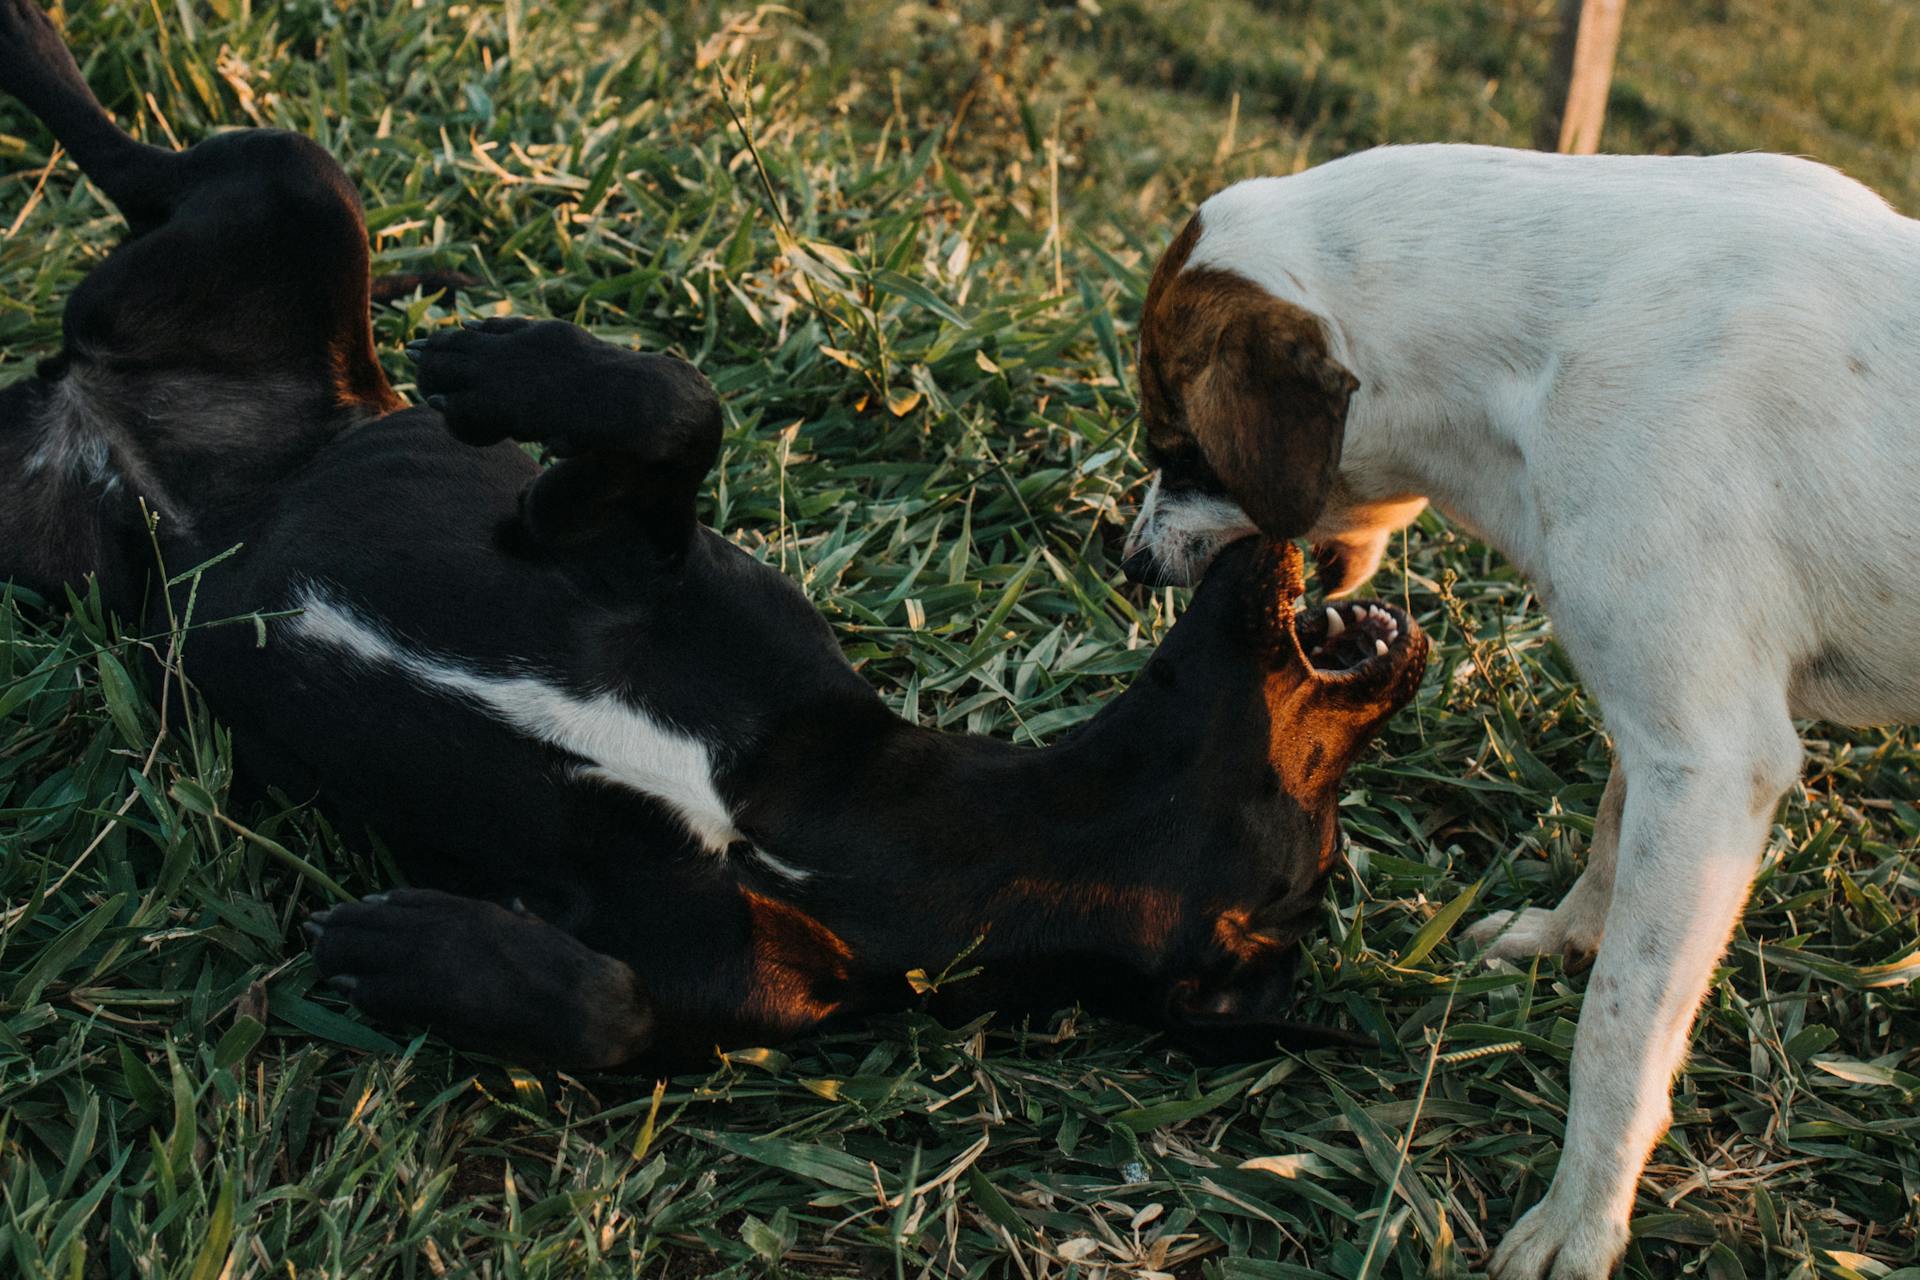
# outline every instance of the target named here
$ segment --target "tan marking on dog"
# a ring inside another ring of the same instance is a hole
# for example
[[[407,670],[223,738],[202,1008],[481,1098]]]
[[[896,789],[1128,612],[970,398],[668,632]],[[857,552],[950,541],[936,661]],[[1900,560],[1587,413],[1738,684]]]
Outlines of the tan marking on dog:
[[[630,966],[601,955],[595,969],[581,984],[577,995],[586,1015],[580,1034],[578,1061],[566,1064],[582,1069],[610,1069],[637,1058],[652,1044],[654,1019],[648,994]]]
[[[1250,911],[1242,906],[1224,910],[1215,920],[1212,937],[1218,946],[1243,964],[1253,962],[1283,945],[1280,941],[1261,933],[1252,926]]]
[[[988,903],[989,922],[1009,909],[1040,907],[1055,915],[1064,914],[1108,925],[1116,934],[1152,952],[1164,948],[1179,925],[1183,908],[1178,895],[1153,886],[1076,883],[1021,877],[1009,881]]]
[[[791,904],[744,888],[739,890],[750,914],[752,939],[751,986],[744,1006],[747,1017],[784,1030],[797,1030],[818,1023],[837,1011],[841,1002],[830,995],[831,989],[849,981],[852,952],[845,942],[817,919]]]

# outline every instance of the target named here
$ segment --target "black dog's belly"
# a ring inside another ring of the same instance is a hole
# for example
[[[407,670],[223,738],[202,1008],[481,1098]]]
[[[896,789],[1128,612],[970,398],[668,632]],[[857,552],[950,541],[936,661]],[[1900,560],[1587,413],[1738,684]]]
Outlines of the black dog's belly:
[[[564,652],[567,636],[557,633],[578,601],[578,591],[550,565],[508,554],[519,493],[540,471],[533,459],[512,444],[475,449],[448,438],[437,414],[416,408],[370,422],[343,435],[279,485],[263,518],[229,540],[245,544],[237,575],[210,577],[202,589],[235,609],[277,607],[304,585],[318,586],[366,615],[402,627],[414,644],[480,661],[524,660]]]
[[[221,626],[195,634],[188,647],[188,673],[213,710],[235,732],[237,764],[247,778],[305,800],[320,792],[330,811],[364,825],[394,849],[411,876],[468,891],[510,897],[529,881],[577,880],[576,860],[608,847],[678,851],[686,834],[637,795],[576,780],[578,760],[518,732],[473,702],[424,682],[406,667],[303,637],[297,617],[272,617],[317,599],[329,601],[401,650],[480,671],[524,671],[536,665],[563,669],[579,639],[580,587],[559,571],[501,553],[499,545],[521,487],[538,467],[514,445],[475,450],[446,438],[434,413],[414,410],[368,424],[338,441],[287,483],[270,518],[193,549],[208,556],[238,544],[242,550],[208,570],[199,586],[198,619],[269,615],[263,647],[252,625]]]

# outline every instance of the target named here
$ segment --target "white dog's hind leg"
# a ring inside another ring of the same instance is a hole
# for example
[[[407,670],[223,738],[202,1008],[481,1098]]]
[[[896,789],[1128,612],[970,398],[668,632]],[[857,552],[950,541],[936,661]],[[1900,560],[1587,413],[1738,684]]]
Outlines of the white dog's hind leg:
[[[1616,756],[1595,816],[1595,827],[1583,871],[1557,907],[1494,912],[1477,922],[1464,934],[1464,939],[1484,948],[1481,959],[1513,959],[1559,953],[1571,962],[1591,960],[1600,945],[1613,892],[1620,819],[1626,795],[1626,775]]]
[[[1630,782],[1621,823],[1614,892],[1602,945],[1587,990],[1574,1046],[1569,1113],[1560,1163],[1546,1197],[1515,1225],[1496,1252],[1491,1271],[1500,1280],[1605,1280],[1625,1247],[1635,1188],[1647,1154],[1670,1120],[1670,1083],[1685,1054],[1692,1018],[1742,909],[1777,801],[1798,773],[1799,745],[1784,709],[1744,718],[1748,732],[1705,729],[1692,750],[1680,752],[1621,739],[1617,742]]]

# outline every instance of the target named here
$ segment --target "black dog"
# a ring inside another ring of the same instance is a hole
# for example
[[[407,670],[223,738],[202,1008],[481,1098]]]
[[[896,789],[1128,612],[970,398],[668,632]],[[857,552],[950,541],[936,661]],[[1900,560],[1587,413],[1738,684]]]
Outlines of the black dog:
[[[128,217],[132,234],[69,300],[65,352],[0,400],[0,573],[47,593],[94,574],[108,603],[128,616],[164,617],[139,496],[154,510],[166,562],[188,566],[240,546],[199,585],[201,617],[293,609],[262,646],[235,628],[195,635],[188,674],[233,732],[237,759],[255,777],[308,794],[382,835],[422,884],[333,909],[313,922],[319,966],[374,1018],[433,1026],[455,1042],[539,1061],[589,1066],[788,1036],[831,1019],[910,1003],[909,969],[940,970],[971,945],[982,975],[941,992],[942,1012],[1046,1007],[1077,999],[1231,1054],[1301,1032],[1285,1020],[1293,946],[1310,925],[1336,852],[1335,793],[1346,764],[1418,684],[1426,642],[1400,613],[1359,605],[1297,625],[1298,553],[1247,543],[1224,556],[1139,682],[1064,743],[1042,751],[924,730],[894,717],[841,657],[830,630],[792,583],[697,522],[694,501],[722,437],[710,386],[685,362],[613,348],[566,324],[493,320],[413,344],[429,408],[403,409],[375,362],[368,319],[368,252],[355,193],[333,160],[305,139],[261,130],[219,136],[177,155],[136,144],[108,121],[45,16],[17,0],[0,0],[0,86],[20,96]],[[543,471],[512,441],[540,442],[559,461]]]

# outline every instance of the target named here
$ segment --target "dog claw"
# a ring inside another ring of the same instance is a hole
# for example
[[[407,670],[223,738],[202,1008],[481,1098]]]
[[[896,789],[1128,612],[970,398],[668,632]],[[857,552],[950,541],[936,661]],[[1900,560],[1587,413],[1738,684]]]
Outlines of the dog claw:
[[[358,987],[359,981],[356,977],[346,974],[336,974],[325,979],[326,985],[344,993],[351,993]]]
[[[404,347],[404,353],[410,361],[417,363],[423,358],[427,344],[427,339],[418,339],[407,343]]]
[[[317,943],[323,933],[322,925],[315,920],[311,919],[302,923],[300,927],[303,934],[311,941]]]
[[[447,398],[445,395],[435,394],[427,397],[426,404],[437,411],[444,411],[447,404]]]
[[[384,905],[390,895],[385,891],[364,896],[361,900],[363,905],[377,906]]]

